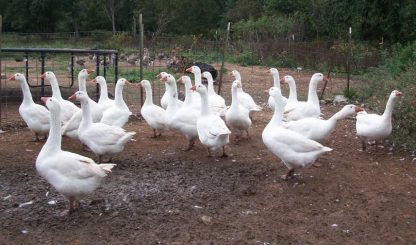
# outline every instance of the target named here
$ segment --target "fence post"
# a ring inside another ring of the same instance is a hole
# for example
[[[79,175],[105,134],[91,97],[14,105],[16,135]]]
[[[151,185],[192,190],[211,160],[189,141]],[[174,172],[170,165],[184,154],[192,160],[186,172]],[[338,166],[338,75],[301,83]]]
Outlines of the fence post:
[[[115,58],[114,62],[115,68],[114,66],[115,71],[114,69],[115,76],[114,85],[118,79],[118,53],[119,52],[115,53]]]
[[[100,56],[98,53],[96,56],[96,76],[99,76],[100,72]],[[99,99],[99,85],[100,84],[96,83],[96,101],[100,100]]]
[[[140,36],[139,59],[140,57],[140,81],[143,80],[143,42],[144,36],[143,38],[144,33],[143,28],[144,30],[144,26],[142,20],[142,15],[140,12],[139,18]],[[141,106],[142,106],[144,102],[143,97],[143,89],[144,88],[140,87],[140,96],[141,96],[140,100],[141,102]]]
[[[351,40],[352,29],[353,28],[349,27],[349,51],[347,61],[347,86],[346,91],[348,96],[350,96],[350,66],[352,53]]]
[[[41,52],[41,57],[40,55],[41,61],[41,73],[42,75],[45,71],[45,53],[43,52]],[[45,96],[45,89],[44,84],[44,80],[42,77],[41,82],[41,95],[42,97]]]
[[[221,93],[222,82],[224,66],[225,53],[228,46],[228,42],[230,29],[230,22],[228,22],[226,34],[226,37],[223,48],[222,53],[221,63],[220,74],[218,89],[217,93],[220,95]]]
[[[2,15],[0,15],[0,130],[1,132],[2,124],[2,91],[2,82],[1,84],[2,76],[2,55],[1,51],[2,47]]]
[[[71,53],[71,72],[70,70],[71,74],[71,81],[73,85],[74,79],[74,55],[75,54]]]

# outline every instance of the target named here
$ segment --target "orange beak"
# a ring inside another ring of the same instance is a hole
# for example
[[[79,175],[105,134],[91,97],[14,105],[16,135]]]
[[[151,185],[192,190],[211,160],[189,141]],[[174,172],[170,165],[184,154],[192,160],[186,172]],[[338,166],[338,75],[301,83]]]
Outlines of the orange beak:
[[[185,70],[187,72],[192,72],[192,67],[190,67]]]
[[[160,73],[156,75],[157,78],[161,78],[161,74]]]
[[[97,81],[95,77],[94,79],[90,80],[91,83],[97,83]]]
[[[87,73],[90,74],[94,72],[96,70],[88,69],[87,68]]]
[[[264,90],[264,91],[267,95],[269,92],[269,90]]]
[[[183,83],[182,77],[181,76],[178,80],[177,78],[177,82],[179,82]]]
[[[191,88],[191,90],[196,91],[196,86],[194,84]]]
[[[51,97],[41,97],[41,101],[46,105],[47,100]]]
[[[71,95],[68,99],[71,100],[75,100],[76,98],[76,94]]]
[[[126,85],[131,85],[132,83],[127,80],[125,82]]]
[[[395,95],[396,93],[396,96],[401,96],[403,94],[399,91],[396,91]]]
[[[162,82],[166,82],[167,80],[167,76],[164,76],[160,78],[161,83]]]
[[[329,82],[329,77],[328,76],[324,76],[323,79],[323,81]]]
[[[45,79],[46,77],[46,73],[43,73],[40,77],[41,79]]]
[[[355,106],[355,112],[357,113],[361,111],[363,111],[365,110],[358,106]]]
[[[14,74],[13,76],[8,79],[9,81],[14,80],[16,80],[16,78]]]

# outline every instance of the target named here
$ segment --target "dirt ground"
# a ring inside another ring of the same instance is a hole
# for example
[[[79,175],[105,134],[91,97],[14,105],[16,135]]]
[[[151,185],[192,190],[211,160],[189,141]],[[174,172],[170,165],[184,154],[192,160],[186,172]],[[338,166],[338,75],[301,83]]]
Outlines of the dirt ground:
[[[128,143],[125,150],[113,160],[117,165],[105,183],[92,195],[82,200],[80,210],[63,218],[59,215],[67,206],[66,200],[38,175],[34,163],[44,142],[32,142],[33,135],[27,128],[11,127],[4,133],[0,133],[0,243],[5,244],[163,244],[319,244],[363,244],[408,244],[416,241],[416,235],[413,229],[416,223],[416,170],[414,157],[387,142],[384,147],[370,147],[364,152],[360,150],[361,144],[355,136],[355,119],[351,118],[341,121],[325,145],[331,147],[333,151],[320,157],[318,162],[321,166],[298,170],[293,180],[283,181],[278,177],[287,170],[283,163],[267,150],[261,139],[261,132],[272,116],[271,109],[266,108],[261,112],[255,114],[250,138],[231,143],[227,148],[230,158],[208,158],[205,148],[199,143],[189,152],[182,151],[185,140],[177,133],[167,132],[159,139],[151,139],[152,131],[140,117],[132,117],[125,129],[136,131],[136,141]],[[261,105],[267,101],[267,95],[261,92],[272,84],[266,68],[248,67],[239,67],[227,64],[228,71],[237,68],[242,72],[244,86]],[[300,97],[306,95],[307,86],[311,73],[283,70],[281,74],[295,74]],[[83,151],[77,141],[65,138],[63,142],[63,149],[94,157],[92,153]],[[345,84],[341,78],[329,84],[327,97],[340,92]],[[330,104],[322,104],[323,115],[327,118],[343,107]],[[223,90],[228,94],[230,86],[226,83]],[[135,113],[139,108],[131,105]]]

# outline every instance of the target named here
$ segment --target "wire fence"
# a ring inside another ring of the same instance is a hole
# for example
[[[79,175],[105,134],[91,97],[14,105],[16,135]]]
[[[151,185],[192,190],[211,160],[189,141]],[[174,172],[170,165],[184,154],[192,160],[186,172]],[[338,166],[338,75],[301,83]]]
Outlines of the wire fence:
[[[339,84],[344,84],[347,77],[347,60],[351,61],[352,67],[352,72],[378,65],[381,60],[381,49],[376,49],[369,51],[353,53],[345,43],[333,42],[296,42],[290,38],[276,41],[242,40],[231,40],[226,44],[224,40],[224,35],[219,35],[210,40],[205,40],[201,36],[173,37],[163,36],[146,38],[144,42],[143,59],[140,59],[139,44],[138,38],[125,33],[120,33],[116,35],[105,33],[83,33],[79,38],[70,33],[52,34],[2,34],[6,44],[3,44],[3,50],[7,51],[13,43],[27,47],[39,46],[43,47],[54,46],[69,48],[83,48],[87,50],[82,52],[19,52],[14,50],[3,52],[0,61],[1,76],[0,83],[0,128],[14,127],[22,123],[18,113],[18,107],[22,99],[22,95],[19,84],[6,79],[15,73],[20,72],[27,76],[34,99],[37,103],[42,95],[50,96],[51,92],[50,87],[39,78],[42,72],[50,70],[56,74],[64,96],[69,96],[78,89],[77,74],[83,68],[95,69],[97,74],[105,76],[107,80],[110,97],[114,96],[114,85],[117,79],[123,77],[130,81],[136,82],[140,81],[140,62],[143,67],[143,78],[152,81],[154,101],[158,103],[166,87],[155,78],[162,70],[179,75],[194,62],[202,62],[210,65],[219,71],[223,60],[223,51],[225,47],[228,73],[231,69],[237,68],[231,63],[244,65],[241,69],[245,69],[244,84],[244,89],[253,94],[259,99],[263,96],[258,93],[260,87],[264,87],[265,82],[271,85],[271,77],[267,78],[259,77],[255,71],[260,66],[275,67],[287,73],[293,73],[301,79],[300,72],[306,72],[307,76],[314,72],[326,73],[330,71],[337,74],[333,79],[339,79]],[[143,94],[136,89],[125,88],[124,98],[134,114],[139,112]],[[228,103],[230,99],[229,85],[232,79],[227,72],[224,79],[225,86],[222,93]],[[97,99],[99,91],[94,84],[88,84],[87,89],[91,98]],[[115,49],[105,54],[98,52],[102,49]],[[182,85],[178,84],[181,98],[184,93]]]

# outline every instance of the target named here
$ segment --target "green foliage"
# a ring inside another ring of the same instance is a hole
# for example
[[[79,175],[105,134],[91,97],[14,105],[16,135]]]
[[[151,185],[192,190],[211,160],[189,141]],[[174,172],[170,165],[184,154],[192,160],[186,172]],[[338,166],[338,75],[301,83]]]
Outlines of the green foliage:
[[[236,63],[241,65],[242,66],[259,65],[260,63],[259,59],[254,56],[251,52],[250,52],[245,51],[233,56],[232,56],[228,58],[230,62]]]
[[[293,19],[282,16],[277,17],[275,16],[263,16],[257,19],[242,20],[238,22],[233,25],[233,33],[232,37],[235,39],[263,39],[272,38],[278,36],[285,35],[293,25]]]
[[[414,67],[416,60],[416,41],[406,46],[396,46],[390,54],[385,60],[385,64],[377,68],[373,68],[362,77],[363,82],[361,83],[359,96],[363,101],[367,102],[371,109],[379,113],[383,112],[386,102],[391,91],[396,89],[403,92],[401,99],[395,106],[393,114],[393,139],[398,142],[406,144],[408,148],[415,150],[416,136],[416,106],[416,79],[416,71]]]
[[[358,93],[357,90],[351,87],[348,90],[346,87],[343,91],[343,95],[347,98],[351,100],[356,99]]]

